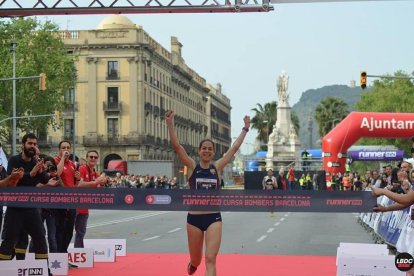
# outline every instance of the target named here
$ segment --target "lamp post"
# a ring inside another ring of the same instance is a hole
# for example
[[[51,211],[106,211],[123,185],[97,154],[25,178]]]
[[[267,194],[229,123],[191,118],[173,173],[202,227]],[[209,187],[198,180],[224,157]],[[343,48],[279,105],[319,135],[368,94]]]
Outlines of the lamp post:
[[[16,130],[17,126],[16,121],[16,50],[17,44],[13,36],[13,40],[11,43],[11,49],[13,60],[13,97],[12,102],[13,100],[12,107],[13,111],[12,112],[12,120],[13,118],[12,125],[12,154],[16,156],[16,138],[17,140],[16,134]]]

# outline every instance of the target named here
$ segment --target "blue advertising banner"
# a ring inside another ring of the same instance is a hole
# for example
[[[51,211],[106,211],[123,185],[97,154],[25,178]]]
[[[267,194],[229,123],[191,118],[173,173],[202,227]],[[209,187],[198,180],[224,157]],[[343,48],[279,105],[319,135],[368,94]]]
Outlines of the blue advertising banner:
[[[14,187],[12,188],[0,188],[0,205],[18,207],[32,207],[73,209],[77,208],[131,210],[153,210],[186,211],[192,210],[215,211],[256,212],[269,211],[298,212],[371,212],[373,207],[376,203],[376,198],[372,197],[370,192],[339,192],[317,191],[284,191],[262,190],[218,190],[214,191],[204,190],[185,190],[144,189],[122,188],[100,188],[96,189],[80,188],[48,188]]]
[[[383,150],[373,151],[365,150],[361,150],[359,151],[348,151],[348,157],[353,161],[387,161],[398,160],[402,160],[404,156],[404,151],[402,150]]]

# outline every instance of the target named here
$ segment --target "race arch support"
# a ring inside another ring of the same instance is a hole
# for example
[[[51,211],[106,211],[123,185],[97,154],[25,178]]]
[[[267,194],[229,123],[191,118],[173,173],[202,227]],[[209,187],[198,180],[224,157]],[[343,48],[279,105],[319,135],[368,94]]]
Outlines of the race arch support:
[[[414,136],[414,113],[392,113],[358,112],[352,112],[323,138],[322,145],[323,167],[329,177],[332,173],[345,172],[345,165],[347,157],[347,149],[362,137],[398,138],[410,138]]]

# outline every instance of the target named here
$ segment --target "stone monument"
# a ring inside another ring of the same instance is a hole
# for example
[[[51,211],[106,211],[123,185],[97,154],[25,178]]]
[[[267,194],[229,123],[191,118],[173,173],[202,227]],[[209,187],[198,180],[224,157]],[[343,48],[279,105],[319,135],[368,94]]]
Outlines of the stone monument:
[[[301,146],[295,129],[291,119],[291,108],[289,105],[289,90],[288,92],[289,77],[284,70],[278,78],[277,83],[278,98],[277,111],[277,119],[268,140],[268,151],[266,157],[266,169],[271,168],[274,170],[278,170],[288,165],[296,159],[297,153]]]

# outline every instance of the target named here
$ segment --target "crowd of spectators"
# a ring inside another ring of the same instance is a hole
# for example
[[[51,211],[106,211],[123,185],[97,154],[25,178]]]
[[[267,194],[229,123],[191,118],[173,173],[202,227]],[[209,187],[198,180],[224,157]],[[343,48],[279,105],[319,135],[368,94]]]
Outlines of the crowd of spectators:
[[[397,166],[387,165],[378,170],[367,170],[364,175],[357,172],[346,172],[342,174],[340,173],[333,175],[330,183],[332,191],[339,191],[337,190],[346,191],[350,190],[352,191],[371,190],[372,187],[383,188],[390,190],[397,193],[406,193],[413,188],[411,184],[414,182],[414,172],[412,164],[405,160],[400,162]]]
[[[175,189],[182,188],[180,187],[176,177],[170,178],[164,175],[165,176],[141,175],[133,175],[135,174],[127,175],[122,175],[118,173],[112,177],[108,177],[106,182],[105,187],[114,188],[120,187],[129,188],[134,188],[157,189]]]

